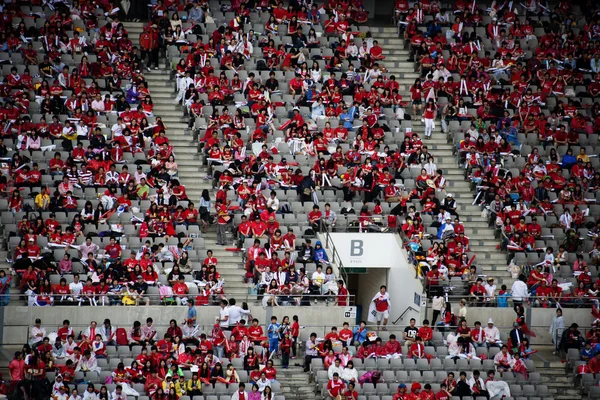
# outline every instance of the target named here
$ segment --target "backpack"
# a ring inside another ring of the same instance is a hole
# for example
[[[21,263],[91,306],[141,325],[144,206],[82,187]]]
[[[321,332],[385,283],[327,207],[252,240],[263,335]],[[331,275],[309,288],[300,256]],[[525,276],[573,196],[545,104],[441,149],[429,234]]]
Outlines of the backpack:
[[[117,328],[116,333],[116,339],[117,345],[124,345],[124,346],[129,344],[129,342],[125,328]]]

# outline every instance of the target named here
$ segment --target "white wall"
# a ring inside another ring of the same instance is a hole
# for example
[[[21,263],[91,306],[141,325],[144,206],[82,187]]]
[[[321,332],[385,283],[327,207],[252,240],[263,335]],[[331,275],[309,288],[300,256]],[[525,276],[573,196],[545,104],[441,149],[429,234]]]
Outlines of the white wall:
[[[415,318],[419,320],[421,309],[420,304],[414,304],[415,293],[422,294],[423,288],[420,280],[416,279],[414,267],[408,261],[407,255],[399,235],[391,233],[331,233],[331,239],[345,268],[367,268],[368,273],[359,277],[359,291],[357,295],[357,304],[361,304],[363,308],[362,318],[366,320],[370,302],[382,284],[386,284],[390,295],[391,307],[390,322],[396,321],[409,305],[418,311],[408,311],[398,323],[407,325],[410,318]],[[388,272],[383,278],[382,269]]]

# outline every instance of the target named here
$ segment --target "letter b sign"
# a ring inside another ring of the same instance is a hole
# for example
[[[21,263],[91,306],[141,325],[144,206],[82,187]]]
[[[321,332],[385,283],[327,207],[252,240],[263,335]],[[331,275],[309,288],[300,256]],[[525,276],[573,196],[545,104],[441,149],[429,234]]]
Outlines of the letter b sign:
[[[363,241],[361,240],[351,240],[350,252],[350,256],[353,257],[359,257],[363,256]]]

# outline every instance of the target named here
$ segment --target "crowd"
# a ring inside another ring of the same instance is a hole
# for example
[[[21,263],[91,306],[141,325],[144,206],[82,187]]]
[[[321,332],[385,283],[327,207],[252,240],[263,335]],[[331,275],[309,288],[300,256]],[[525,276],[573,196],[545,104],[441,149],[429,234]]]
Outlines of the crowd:
[[[251,317],[250,311],[237,306],[233,300],[224,302],[215,323],[206,334],[197,320],[194,305],[190,303],[181,328],[174,318],[166,329],[156,327],[152,318],[147,318],[145,322],[135,321],[131,328],[116,327],[106,318],[101,325],[94,321],[78,333],[67,319],[58,330],[50,332],[43,327],[40,319],[36,319],[35,325],[29,328],[29,341],[15,355],[9,366],[11,389],[23,388],[30,397],[38,398],[66,399],[70,398],[115,399],[144,395],[156,400],[177,399],[183,395],[191,397],[213,392],[216,386],[225,385],[234,400],[244,399],[271,400],[280,387],[272,358],[276,355],[282,359],[282,368],[288,368],[290,358],[295,358],[300,327],[296,315],[291,323],[286,315],[279,324],[275,316],[264,332],[257,319]],[[86,392],[76,390],[83,382]],[[47,379],[49,373],[54,379],[53,383]]]
[[[122,22],[146,16],[137,4],[107,1],[100,4],[77,2],[71,6],[62,2],[46,8],[14,1],[2,9],[3,20],[2,51],[10,55],[2,84],[2,134],[0,155],[3,159],[0,182],[7,205],[5,222],[11,253],[6,261],[12,262],[12,274],[0,273],[2,304],[9,304],[11,285],[25,294],[29,305],[82,304],[101,305],[150,303],[149,291],[166,303],[184,303],[195,294],[196,304],[207,304],[210,298],[219,299],[223,293],[223,282],[217,270],[217,261],[209,250],[201,268],[193,268],[193,262],[200,261],[195,251],[202,248],[202,242],[191,239],[188,233],[198,232],[204,221],[178,179],[176,158],[166,133],[168,128],[161,118],[153,114],[153,102],[144,73],[158,66],[158,55],[173,39],[167,26],[176,25],[169,22],[168,12],[184,6],[174,3],[154,5],[150,11],[151,17],[139,38],[140,46],[134,46]],[[203,3],[193,7],[189,23],[200,24],[208,4]],[[11,282],[16,274],[19,282]]]
[[[599,119],[595,99],[598,20],[590,16],[574,21],[572,4],[563,1],[550,11],[545,2],[535,2],[526,7],[501,1],[486,11],[458,2],[453,10],[442,9],[436,1],[430,5],[409,7],[407,1],[399,0],[396,5],[397,19],[405,37],[410,43],[411,59],[422,75],[410,89],[413,108],[420,108],[423,101],[433,101],[444,130],[455,144],[459,164],[476,191],[473,204],[481,205],[483,212],[502,237],[499,248],[509,253],[509,269],[514,279],[524,274],[529,294],[512,297],[519,302],[530,300],[533,305],[547,307],[556,304],[579,307],[597,305],[597,230],[595,192],[598,184],[596,143]],[[444,225],[442,221],[437,238],[444,240],[425,248],[413,223],[405,227],[407,235],[412,236],[415,248],[426,253],[428,282],[435,286],[457,276],[469,281],[466,289],[479,305],[484,303],[495,304],[500,287],[476,284],[469,269],[474,261],[466,256],[469,241],[461,234],[462,226],[450,216]],[[505,286],[500,294],[505,295],[508,290]]]
[[[597,372],[595,325],[585,335],[579,331],[576,323],[566,328],[562,316],[563,307],[591,307],[596,316],[598,289],[597,276],[598,230],[595,192],[598,186],[597,133],[600,129],[597,98],[599,21],[596,15],[597,4],[585,1],[579,9],[571,2],[561,1],[551,7],[546,1],[515,3],[506,1],[494,2],[486,11],[474,3],[456,2],[453,9],[443,9],[438,2],[409,6],[407,1],[397,0],[396,15],[401,32],[410,43],[411,59],[422,76],[410,90],[414,108],[420,107],[423,100],[434,99],[444,132],[455,145],[458,162],[475,191],[473,204],[478,205],[502,238],[498,248],[508,253],[508,270],[516,281],[511,288],[478,278],[468,259],[458,261],[446,248],[456,238],[421,249],[430,265],[424,272],[431,288],[446,285],[455,276],[467,277],[466,293],[473,305],[495,305],[506,308],[510,297],[519,318],[523,313],[523,306],[556,307],[557,312],[549,332],[564,361],[570,350],[581,351],[583,373]],[[438,291],[432,291],[438,314],[446,310],[446,304]],[[449,228],[449,236],[459,236]]]

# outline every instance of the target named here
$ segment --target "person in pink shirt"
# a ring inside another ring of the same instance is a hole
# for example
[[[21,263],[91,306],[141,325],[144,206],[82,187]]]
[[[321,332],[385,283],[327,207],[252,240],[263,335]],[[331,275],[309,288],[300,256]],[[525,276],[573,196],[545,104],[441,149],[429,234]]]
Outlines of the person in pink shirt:
[[[12,381],[17,382],[24,380],[24,367],[25,363],[22,356],[21,352],[15,352],[13,360],[10,363],[8,369],[9,369],[10,377]]]

